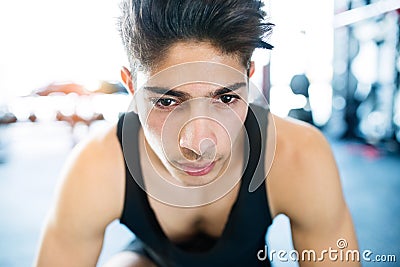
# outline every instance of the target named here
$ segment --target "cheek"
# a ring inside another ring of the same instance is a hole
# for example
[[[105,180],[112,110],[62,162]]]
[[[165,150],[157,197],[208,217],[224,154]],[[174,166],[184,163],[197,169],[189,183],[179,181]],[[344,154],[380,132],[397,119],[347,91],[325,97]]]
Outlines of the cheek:
[[[155,111],[151,102],[140,94],[142,92],[138,92],[137,99],[138,116],[139,116],[141,124],[146,134],[146,138],[150,141],[154,142],[155,140],[160,139],[161,133],[164,123],[165,119],[163,115]]]
[[[248,110],[248,106],[246,102],[242,101],[241,100],[240,104],[236,110],[235,111],[236,114],[235,114],[241,122],[243,125],[245,120],[246,119]]]
[[[148,116],[143,117],[142,123],[146,136],[147,141],[148,141],[155,152],[161,156],[160,152],[161,153],[174,154],[177,149],[178,145],[177,138],[178,134],[177,131],[180,128],[173,123],[172,122],[168,112],[160,112],[156,110],[148,112]]]
[[[148,134],[151,135],[152,139],[158,140],[159,143],[160,141],[165,123],[165,117],[154,112],[150,112],[144,119],[144,126]]]
[[[239,135],[244,126],[244,122],[246,118],[247,114],[247,104],[239,105],[234,109],[230,110],[225,113],[220,113],[219,120],[221,126],[214,129],[217,129],[216,134],[219,146],[220,149],[225,151],[230,149],[232,145],[236,142]]]
[[[166,137],[166,133],[171,132],[171,118],[175,116],[169,112],[163,111],[158,109],[154,107],[154,105],[148,97],[144,97],[142,96],[138,102],[138,114],[140,118],[141,123],[146,133],[147,133],[146,137],[150,140],[154,142],[160,143],[162,139]]]
[[[155,134],[159,136],[160,136],[164,125],[164,120],[162,117],[153,115],[154,114],[150,114],[147,119],[147,125],[151,130]]]

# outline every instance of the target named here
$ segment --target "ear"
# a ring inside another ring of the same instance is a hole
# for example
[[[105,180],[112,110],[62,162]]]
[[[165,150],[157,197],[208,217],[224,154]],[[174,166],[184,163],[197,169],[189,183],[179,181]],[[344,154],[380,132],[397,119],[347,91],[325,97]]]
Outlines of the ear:
[[[249,71],[248,69],[248,74],[249,78],[252,77],[253,73],[254,75],[255,70],[255,66],[254,61],[251,61],[250,64]]]
[[[130,105],[130,110],[131,108],[133,112],[137,113],[137,107],[135,99],[135,93],[134,95],[135,89],[133,85],[132,77],[130,72],[126,67],[122,67],[120,72],[122,81],[124,85],[129,91],[133,96],[133,97],[132,101]]]
[[[133,96],[134,92],[134,85],[133,87],[132,77],[130,72],[126,67],[122,67],[120,72],[122,81],[124,85],[129,91]]]

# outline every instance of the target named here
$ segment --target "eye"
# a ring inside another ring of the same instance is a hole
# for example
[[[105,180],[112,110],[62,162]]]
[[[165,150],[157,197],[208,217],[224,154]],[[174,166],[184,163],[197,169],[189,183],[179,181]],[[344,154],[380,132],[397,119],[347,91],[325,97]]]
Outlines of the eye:
[[[174,104],[175,101],[173,99],[163,98],[164,99],[159,99],[158,102],[160,105],[165,106],[169,106],[173,104]]]
[[[153,100],[154,105],[159,108],[168,108],[173,106],[177,104],[177,101],[173,99],[169,98],[161,98]]]
[[[234,103],[238,98],[239,100],[239,96],[235,95],[224,95],[220,96],[220,99],[222,103],[229,104]]]

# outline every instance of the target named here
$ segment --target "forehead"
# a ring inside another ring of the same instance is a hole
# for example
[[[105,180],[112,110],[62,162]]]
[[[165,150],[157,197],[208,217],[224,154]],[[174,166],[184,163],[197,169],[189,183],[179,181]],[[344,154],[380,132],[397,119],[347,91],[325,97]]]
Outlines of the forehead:
[[[165,69],[169,68],[173,66],[190,62],[195,62],[199,61],[210,62],[218,63],[226,65],[236,69],[239,71],[244,72],[245,68],[241,63],[240,59],[237,55],[233,54],[229,54],[223,53],[217,48],[208,42],[187,41],[185,42],[177,42],[170,46],[168,50],[164,54],[154,65],[149,72],[150,76],[154,75]]]
[[[230,66],[220,63],[205,61],[198,61],[196,62],[189,62],[183,63],[169,67],[144,80],[143,84],[139,87],[160,87],[172,89],[179,87],[183,87],[191,85],[217,87],[226,87],[233,84],[246,82],[247,78],[247,75]]]
[[[231,54],[229,55],[225,54],[207,42],[178,42],[171,46],[162,58],[159,59],[158,63],[149,70],[138,74],[138,81],[137,88],[139,89],[145,86],[155,86],[173,89],[181,86],[195,84],[205,84],[219,86],[219,87],[246,81],[247,72],[238,57]]]

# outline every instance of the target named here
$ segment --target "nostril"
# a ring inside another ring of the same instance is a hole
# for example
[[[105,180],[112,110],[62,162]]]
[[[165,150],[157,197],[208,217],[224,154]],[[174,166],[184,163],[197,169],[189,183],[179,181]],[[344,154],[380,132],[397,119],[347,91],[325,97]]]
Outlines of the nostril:
[[[198,154],[192,150],[184,147],[180,147],[181,152],[186,159],[189,160],[193,161],[198,159],[202,156]]]

